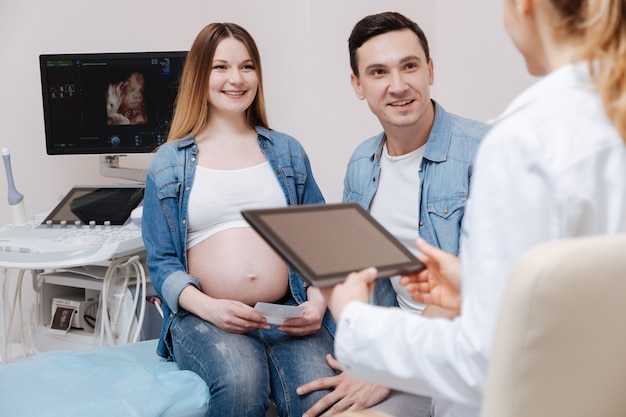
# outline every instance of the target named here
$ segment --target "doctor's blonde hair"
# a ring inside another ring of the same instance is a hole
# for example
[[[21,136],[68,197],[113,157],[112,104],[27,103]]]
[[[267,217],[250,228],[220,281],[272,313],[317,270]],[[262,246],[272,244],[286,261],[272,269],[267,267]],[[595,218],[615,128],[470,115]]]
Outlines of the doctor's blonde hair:
[[[622,138],[626,143],[626,0],[549,0],[562,18],[561,26],[557,28],[564,36],[571,38],[575,37],[582,44],[582,57],[590,62],[592,74],[603,102],[606,113],[616,126]]]

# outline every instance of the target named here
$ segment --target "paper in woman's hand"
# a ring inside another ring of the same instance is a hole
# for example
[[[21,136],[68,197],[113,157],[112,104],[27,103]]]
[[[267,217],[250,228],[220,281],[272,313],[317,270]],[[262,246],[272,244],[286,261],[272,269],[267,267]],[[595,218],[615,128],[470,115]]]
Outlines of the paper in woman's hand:
[[[284,305],[261,302],[257,302],[254,308],[254,310],[265,317],[270,324],[281,325],[285,319],[301,317],[305,308],[300,306]]]

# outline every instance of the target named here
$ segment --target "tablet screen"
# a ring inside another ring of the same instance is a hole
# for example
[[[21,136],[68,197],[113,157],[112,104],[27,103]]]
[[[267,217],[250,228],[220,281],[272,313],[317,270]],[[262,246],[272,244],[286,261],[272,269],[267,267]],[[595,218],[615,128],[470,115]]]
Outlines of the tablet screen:
[[[324,286],[322,281],[328,281],[328,285],[341,281],[348,273],[372,266],[378,268],[380,276],[387,276],[422,269],[421,262],[362,208],[357,203],[340,203],[336,204],[293,206],[285,208],[254,210],[241,212],[249,222],[288,263],[308,281],[317,286]]]

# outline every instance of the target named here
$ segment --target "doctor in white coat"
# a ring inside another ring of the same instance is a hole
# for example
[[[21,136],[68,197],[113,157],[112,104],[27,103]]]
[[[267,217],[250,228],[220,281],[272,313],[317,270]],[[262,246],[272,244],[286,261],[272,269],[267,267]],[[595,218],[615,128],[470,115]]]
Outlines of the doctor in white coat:
[[[345,370],[357,377],[377,382],[399,390],[433,397],[436,401],[436,416],[478,416],[491,352],[492,342],[502,300],[514,262],[527,249],[539,243],[569,237],[626,232],[626,72],[624,66],[626,59],[626,3],[621,0],[504,0],[504,23],[513,41],[524,57],[530,74],[545,76],[516,98],[497,120],[480,147],[475,165],[473,186],[463,222],[460,260],[418,242],[429,268],[418,277],[402,279],[411,290],[429,288],[416,299],[459,310],[459,315],[452,320],[419,316],[396,309],[376,307],[366,303],[375,278],[372,269],[351,274],[344,283],[323,291],[338,325],[334,352]]]

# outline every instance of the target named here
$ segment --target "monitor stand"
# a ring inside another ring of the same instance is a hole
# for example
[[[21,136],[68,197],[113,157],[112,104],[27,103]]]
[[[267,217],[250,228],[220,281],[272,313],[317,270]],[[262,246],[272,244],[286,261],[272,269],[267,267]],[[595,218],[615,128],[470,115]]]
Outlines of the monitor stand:
[[[135,168],[124,168],[119,166],[119,158],[127,155],[100,155],[100,174],[105,177],[109,177],[130,180],[142,183],[145,183],[147,174],[147,170]]]

